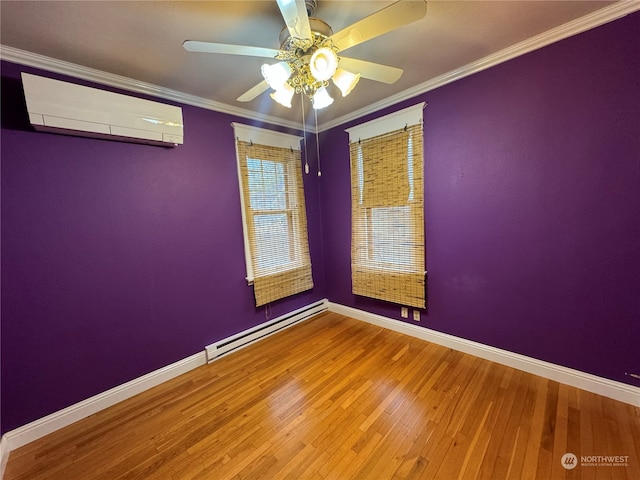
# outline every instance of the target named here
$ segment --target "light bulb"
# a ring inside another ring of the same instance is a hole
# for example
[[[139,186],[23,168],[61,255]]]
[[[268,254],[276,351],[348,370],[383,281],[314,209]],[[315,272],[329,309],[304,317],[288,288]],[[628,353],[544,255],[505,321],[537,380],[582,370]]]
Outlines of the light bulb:
[[[295,89],[285,82],[282,86],[270,94],[271,98],[280,104],[288,108],[291,108],[291,101],[295,92]]]
[[[335,85],[339,88],[342,93],[342,96],[345,97],[349,94],[358,82],[360,78],[360,74],[354,74],[346,70],[342,69],[337,69],[335,73],[332,78]]]
[[[310,71],[315,79],[319,81],[325,81],[330,79],[334,74],[337,68],[338,60],[336,53],[331,49],[326,46],[315,51],[311,57],[309,64]]]
[[[273,65],[266,64],[262,65],[261,70],[263,76],[265,80],[269,85],[269,86],[275,90],[282,88],[291,75],[292,71],[290,66],[285,62],[280,62]]]
[[[324,108],[332,104],[334,100],[329,94],[325,87],[322,87],[317,90],[312,99],[313,108],[317,110]]]

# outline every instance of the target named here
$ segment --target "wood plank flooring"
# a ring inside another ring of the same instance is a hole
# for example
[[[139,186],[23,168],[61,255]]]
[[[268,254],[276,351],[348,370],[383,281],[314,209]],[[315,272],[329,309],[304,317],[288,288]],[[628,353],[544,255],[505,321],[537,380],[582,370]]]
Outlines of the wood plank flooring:
[[[148,479],[179,480],[293,479],[298,480],[359,479],[525,479],[640,480],[640,409],[635,407],[333,313],[324,313],[74,424],[11,453],[4,480]],[[582,457],[614,455],[627,457],[624,465],[585,464]],[[568,452],[576,455],[575,469],[564,469],[560,458]]]

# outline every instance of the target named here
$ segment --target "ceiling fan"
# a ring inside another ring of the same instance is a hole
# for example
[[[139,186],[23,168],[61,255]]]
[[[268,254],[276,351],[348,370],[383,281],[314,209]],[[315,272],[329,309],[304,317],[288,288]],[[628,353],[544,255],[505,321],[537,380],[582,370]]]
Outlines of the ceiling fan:
[[[280,104],[290,108],[293,94],[304,94],[311,99],[314,109],[320,109],[334,103],[326,88],[330,78],[345,96],[351,91],[361,77],[389,84],[398,80],[403,73],[402,69],[362,60],[338,56],[340,52],[381,35],[423,18],[426,13],[426,0],[400,0],[378,11],[335,33],[328,24],[312,16],[317,6],[317,0],[276,0],[286,25],[280,33],[280,49],[215,43],[187,40],[182,45],[188,52],[198,52],[263,57],[278,60],[276,64],[264,64],[261,69],[264,79],[239,97],[239,102],[249,102],[272,87],[271,97]]]

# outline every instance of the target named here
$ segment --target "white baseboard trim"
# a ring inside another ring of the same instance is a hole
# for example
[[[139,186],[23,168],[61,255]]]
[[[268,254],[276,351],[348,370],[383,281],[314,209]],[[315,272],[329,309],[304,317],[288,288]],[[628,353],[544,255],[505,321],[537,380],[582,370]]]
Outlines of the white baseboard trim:
[[[207,363],[207,352],[203,351],[92,397],[18,428],[4,434],[0,440],[0,478],[2,480],[10,452],[57,430],[69,425],[151,388]],[[288,316],[296,316],[296,321],[302,321],[311,317],[310,310],[315,314],[328,309],[328,301],[324,299],[320,301],[289,313]],[[244,335],[252,334],[258,326],[228,338],[235,339]],[[252,338],[250,342],[245,343],[243,347],[261,340],[263,338]],[[263,325],[270,325],[279,319],[275,319]],[[284,328],[292,326],[295,322],[291,321]]]
[[[206,364],[206,355],[203,351],[126,383],[94,396],[18,428],[5,433],[2,437],[2,464],[5,464],[11,451],[16,449],[55,431],[118,403],[200,366]]]
[[[8,443],[4,434],[0,440],[0,479],[4,478],[4,474],[9,455]]]
[[[430,342],[514,368],[626,403],[640,407],[640,388],[540,360],[432,330],[350,307],[329,302],[329,311],[340,314]]]

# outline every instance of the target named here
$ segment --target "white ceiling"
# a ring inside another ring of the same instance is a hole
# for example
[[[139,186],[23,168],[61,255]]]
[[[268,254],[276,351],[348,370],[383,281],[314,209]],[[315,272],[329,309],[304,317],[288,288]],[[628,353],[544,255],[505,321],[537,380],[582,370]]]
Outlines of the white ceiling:
[[[181,45],[186,39],[275,48],[279,48],[278,35],[284,24],[275,1],[23,1],[1,0],[0,5],[2,58],[12,60],[30,51],[40,63],[42,56],[80,66],[78,76],[88,78],[93,70],[114,74],[104,82],[114,84],[114,75],[124,77],[133,90],[187,95],[190,103],[208,102],[210,108],[264,118],[285,125],[300,123],[301,113],[300,101],[296,99],[291,110],[278,105],[265,93],[249,103],[236,102],[236,98],[261,80],[260,67],[264,58],[186,52]],[[397,83],[389,85],[363,79],[348,97],[342,98],[337,90],[331,90],[335,103],[317,114],[321,125],[335,124],[367,110],[421,91],[435,81],[442,83],[460,72],[483,68],[492,61],[506,58],[504,52],[528,50],[559,36],[540,35],[558,29],[562,37],[585,28],[568,28],[577,23],[591,26],[640,8],[640,2],[580,1],[429,1],[426,16],[419,21],[349,49],[345,56],[403,68],[405,72]],[[315,16],[330,24],[335,32],[389,5],[392,1],[339,1],[319,0]],[[526,44],[532,37],[538,41]]]

